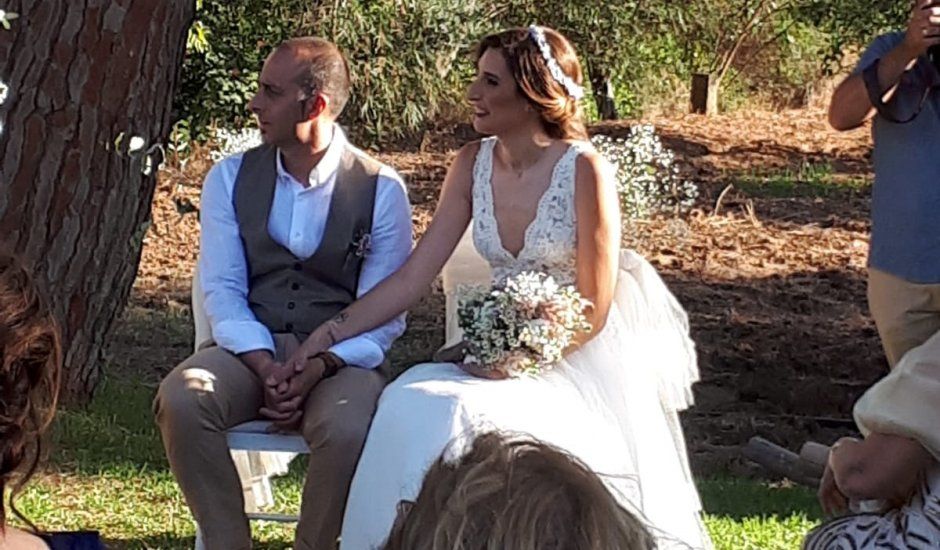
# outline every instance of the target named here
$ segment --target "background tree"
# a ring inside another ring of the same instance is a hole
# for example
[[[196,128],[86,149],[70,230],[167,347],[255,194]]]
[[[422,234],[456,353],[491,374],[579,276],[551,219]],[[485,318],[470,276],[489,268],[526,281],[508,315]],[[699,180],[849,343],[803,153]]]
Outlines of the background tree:
[[[843,59],[847,53],[865,46],[878,35],[892,30],[904,30],[910,15],[911,3],[906,0],[870,0],[862,3],[852,0],[808,0],[796,10],[796,14],[805,21],[810,21],[831,37],[826,57],[827,67],[830,71],[841,68]]]
[[[694,73],[707,75],[707,80],[702,81],[705,88],[707,104],[705,112],[709,114],[717,112],[722,84],[733,71],[744,72],[752,68],[761,52],[781,42],[793,41],[791,32],[800,20],[791,16],[794,12],[816,0],[692,0],[659,12],[666,18],[670,31],[680,45],[684,62]]]
[[[187,34],[195,9],[194,1],[110,0],[46,0],[5,2],[7,28],[0,28],[0,77],[10,88],[0,111],[5,126],[0,141],[0,240],[32,262],[48,293],[65,337],[65,390],[67,398],[88,399],[100,379],[102,352],[113,324],[125,304],[138,267],[143,236],[147,230],[161,148],[171,128],[171,101],[177,85]]]
[[[508,4],[502,18],[506,26],[525,26],[533,22],[554,28],[567,36],[575,46],[583,62],[586,77],[591,86],[599,118],[607,120],[616,119],[619,115],[616,104],[615,79],[625,76],[623,70],[631,60],[641,53],[639,43],[644,37],[649,37],[655,30],[648,25],[659,23],[649,16],[649,7],[641,9],[642,2],[627,0],[620,2],[578,2],[567,0],[549,0],[542,2],[534,2],[530,0],[515,0]],[[625,78],[621,78],[621,85],[625,84]]]

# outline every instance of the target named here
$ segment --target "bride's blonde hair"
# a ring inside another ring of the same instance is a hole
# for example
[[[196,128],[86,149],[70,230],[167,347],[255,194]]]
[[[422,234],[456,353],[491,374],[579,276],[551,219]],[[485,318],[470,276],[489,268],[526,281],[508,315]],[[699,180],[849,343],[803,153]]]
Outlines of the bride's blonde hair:
[[[490,48],[501,52],[523,96],[530,102],[540,115],[546,132],[555,139],[588,140],[581,104],[560,81],[554,77],[548,63],[528,28],[514,28],[489,35],[482,39],[477,48],[476,55],[477,60]],[[539,27],[550,49],[551,55],[564,75],[576,85],[581,86],[583,82],[583,72],[575,50],[567,38],[555,30],[545,27]]]
[[[399,514],[384,550],[611,550],[654,549],[653,539],[639,520],[619,505],[600,479],[576,458],[547,444],[531,439],[509,438],[495,432],[477,437],[468,453],[454,462],[449,462],[442,457],[428,470],[416,502],[399,504]]]

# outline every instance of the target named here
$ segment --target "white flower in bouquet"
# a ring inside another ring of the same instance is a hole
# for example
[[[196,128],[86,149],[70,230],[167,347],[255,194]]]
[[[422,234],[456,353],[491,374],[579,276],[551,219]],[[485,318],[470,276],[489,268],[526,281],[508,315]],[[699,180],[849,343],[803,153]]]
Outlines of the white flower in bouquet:
[[[462,289],[458,307],[458,321],[469,349],[465,361],[478,364],[487,370],[500,370],[512,376],[523,374],[536,374],[549,369],[562,358],[562,353],[571,343],[577,333],[589,331],[591,327],[583,313],[589,302],[581,297],[573,286],[561,286],[551,276],[537,272],[523,272],[490,289],[479,288]]]

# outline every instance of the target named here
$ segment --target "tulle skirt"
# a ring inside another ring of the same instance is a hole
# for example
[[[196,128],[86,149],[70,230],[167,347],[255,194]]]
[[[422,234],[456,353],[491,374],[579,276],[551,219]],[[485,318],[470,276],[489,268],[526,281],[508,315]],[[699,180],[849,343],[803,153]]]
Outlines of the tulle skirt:
[[[697,378],[697,367],[685,313],[653,269],[641,256],[627,250],[622,253],[616,295],[604,330],[553,369],[539,376],[495,381],[472,377],[451,363],[429,363],[413,366],[383,392],[350,490],[341,538],[342,550],[366,550],[381,547],[394,521],[399,501],[415,499],[427,468],[442,455],[458,457],[478,433],[494,430],[529,435],[555,445],[576,456],[596,472],[622,504],[642,519],[654,534],[661,548],[711,548],[700,518],[701,505],[689,470],[685,445],[677,413],[691,404],[691,385]]]

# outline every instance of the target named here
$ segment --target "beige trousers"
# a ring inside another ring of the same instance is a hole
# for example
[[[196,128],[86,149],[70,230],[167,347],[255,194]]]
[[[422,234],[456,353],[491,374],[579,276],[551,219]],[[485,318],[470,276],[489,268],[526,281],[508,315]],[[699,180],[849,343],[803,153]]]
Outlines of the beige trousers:
[[[243,550],[251,547],[251,537],[240,482],[226,442],[225,431],[232,426],[259,418],[259,410],[263,403],[262,386],[257,376],[234,355],[218,347],[210,347],[195,353],[174,369],[161,384],[153,406],[171,469],[202,532],[207,550]],[[301,432],[311,450],[294,547],[300,550],[333,550],[336,546],[349,487],[379,396],[388,379],[381,371],[346,366],[314,388],[305,402]],[[278,334],[275,338],[277,359],[285,360],[299,344],[295,336]]]
[[[911,349],[924,343],[940,329],[940,284],[923,284],[913,283],[874,268],[869,268],[868,289],[869,308],[874,319],[890,366],[892,370],[904,354]]]

